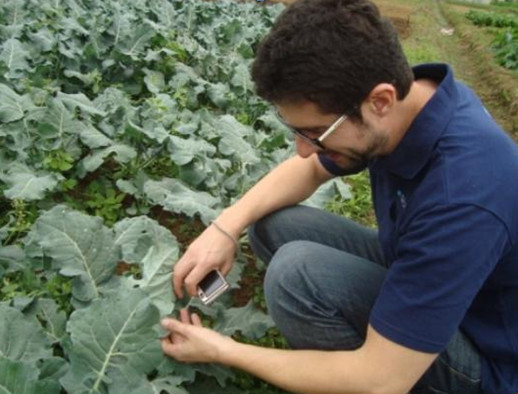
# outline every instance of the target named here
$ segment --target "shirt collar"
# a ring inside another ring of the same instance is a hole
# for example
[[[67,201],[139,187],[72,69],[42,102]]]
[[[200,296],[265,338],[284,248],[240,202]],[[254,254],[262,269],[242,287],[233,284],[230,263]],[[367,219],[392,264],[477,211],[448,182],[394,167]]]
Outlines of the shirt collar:
[[[396,148],[390,155],[374,159],[369,168],[374,171],[381,169],[387,170],[405,179],[412,179],[423,168],[430,158],[437,141],[449,122],[456,107],[458,94],[451,68],[445,64],[424,64],[413,68],[415,79],[429,78],[435,81],[439,84],[435,93],[418,114]]]

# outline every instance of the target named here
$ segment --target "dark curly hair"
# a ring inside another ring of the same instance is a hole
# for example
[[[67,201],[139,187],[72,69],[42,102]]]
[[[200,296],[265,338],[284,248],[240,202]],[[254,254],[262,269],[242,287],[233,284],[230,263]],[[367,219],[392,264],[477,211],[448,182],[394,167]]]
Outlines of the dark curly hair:
[[[252,68],[252,75],[258,95],[270,102],[280,103],[306,100],[316,103],[324,113],[350,113],[351,117],[361,120],[359,106],[377,84],[385,82],[394,85],[397,91],[398,99],[402,99],[407,95],[413,80],[413,74],[400,45],[395,29],[389,21],[381,16],[376,5],[367,0],[300,0],[285,9],[278,18],[268,35],[264,38],[259,47]]]

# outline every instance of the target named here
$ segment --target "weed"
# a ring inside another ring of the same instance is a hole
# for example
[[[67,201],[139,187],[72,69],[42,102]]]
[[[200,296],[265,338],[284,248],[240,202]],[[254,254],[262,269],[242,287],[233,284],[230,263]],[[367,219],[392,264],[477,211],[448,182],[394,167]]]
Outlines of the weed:
[[[89,184],[86,193],[86,200],[85,204],[95,215],[104,219],[106,225],[110,226],[119,220],[125,217],[125,214],[122,203],[126,195],[111,187],[107,187],[100,182],[96,180]]]
[[[11,208],[7,213],[10,223],[8,227],[8,236],[4,242],[4,245],[9,245],[15,243],[17,239],[26,234],[30,229],[35,220],[37,219],[38,213],[36,205],[20,199],[15,199],[11,201]]]
[[[351,186],[351,198],[346,200],[337,197],[327,205],[325,209],[333,213],[347,217],[361,224],[371,227],[375,227],[376,225],[371,195],[370,184],[368,173],[365,171],[348,177],[344,180]]]
[[[43,161],[43,167],[54,171],[63,172],[70,170],[73,166],[74,160],[69,154],[62,150],[55,150],[57,151],[52,151],[48,153],[45,157]]]

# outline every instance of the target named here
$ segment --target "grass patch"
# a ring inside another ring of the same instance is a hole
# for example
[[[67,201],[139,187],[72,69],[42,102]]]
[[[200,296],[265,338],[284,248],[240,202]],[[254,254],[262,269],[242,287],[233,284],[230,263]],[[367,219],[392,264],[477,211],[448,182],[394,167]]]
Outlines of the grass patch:
[[[326,210],[335,214],[346,217],[368,227],[376,227],[376,222],[371,195],[371,190],[369,176],[367,170],[360,173],[346,177],[345,182],[350,185],[352,197],[347,200],[342,200],[341,198],[337,197],[326,206]]]

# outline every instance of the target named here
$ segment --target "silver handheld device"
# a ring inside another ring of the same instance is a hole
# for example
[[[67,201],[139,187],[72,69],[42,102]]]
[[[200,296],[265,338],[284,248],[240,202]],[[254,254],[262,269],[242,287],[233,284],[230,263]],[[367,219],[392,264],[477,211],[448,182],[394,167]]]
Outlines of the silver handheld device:
[[[213,270],[208,273],[201,281],[198,285],[198,294],[201,301],[206,305],[210,304],[212,302],[219,296],[225,292],[229,287],[229,283],[225,279],[219,270]]]

